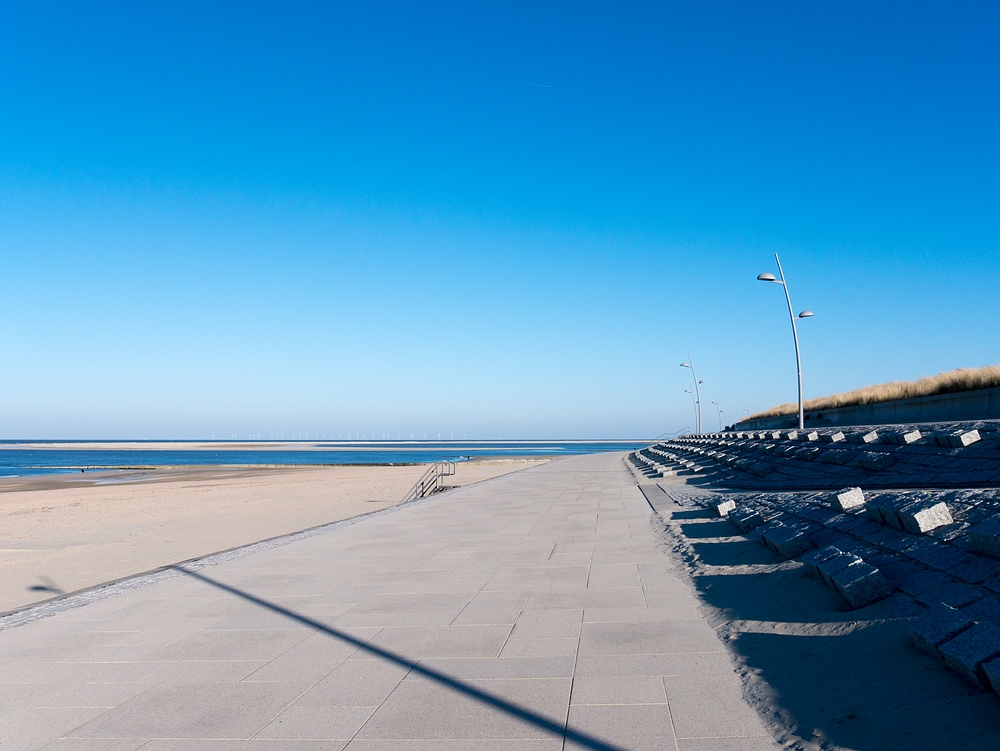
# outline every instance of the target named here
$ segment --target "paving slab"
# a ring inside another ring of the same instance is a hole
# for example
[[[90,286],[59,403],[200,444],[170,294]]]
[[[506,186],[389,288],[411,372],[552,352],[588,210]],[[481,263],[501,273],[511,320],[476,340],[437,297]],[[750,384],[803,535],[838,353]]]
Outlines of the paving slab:
[[[0,621],[0,700],[5,708],[0,747],[19,749],[199,749],[255,751],[259,749],[518,749],[775,748],[764,724],[743,698],[742,685],[729,654],[700,612],[698,597],[678,564],[661,547],[653,512],[618,453],[565,459],[445,494],[245,555],[184,567],[104,594],[92,601],[5,629]]]

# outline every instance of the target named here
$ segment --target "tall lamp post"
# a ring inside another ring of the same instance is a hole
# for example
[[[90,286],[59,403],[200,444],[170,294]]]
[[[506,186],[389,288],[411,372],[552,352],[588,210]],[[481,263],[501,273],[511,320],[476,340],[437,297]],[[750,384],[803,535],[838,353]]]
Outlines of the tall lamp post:
[[[714,400],[710,403],[715,404],[718,410],[719,422],[719,430],[721,433],[723,429],[722,418],[722,411],[720,406],[717,400]]]
[[[776,278],[773,274],[765,273],[758,275],[757,280],[778,284],[783,287],[788,307],[793,335],[797,368],[798,390],[798,430],[804,430],[804,416],[801,361],[799,343],[797,334],[796,319],[801,319],[813,317],[813,313],[807,310],[799,313],[796,318],[793,309],[787,284],[784,276],[777,252],[775,256],[780,278]]]
[[[681,367],[685,367],[691,370],[694,383],[694,396],[696,400],[696,432],[700,434],[702,432],[701,427],[702,423],[701,416],[701,406],[699,384],[706,382],[704,381],[698,381],[695,370],[693,366],[693,362],[689,354],[687,363],[681,363]]]
[[[691,394],[695,418],[696,432],[698,432],[697,423],[698,425],[698,406],[696,401],[694,392],[689,389],[684,389],[685,393]]]

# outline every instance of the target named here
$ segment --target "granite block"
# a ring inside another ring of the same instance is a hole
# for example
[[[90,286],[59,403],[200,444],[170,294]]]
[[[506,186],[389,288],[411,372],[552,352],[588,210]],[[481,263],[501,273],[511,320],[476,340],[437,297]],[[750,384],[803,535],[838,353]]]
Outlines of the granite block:
[[[925,569],[921,569],[916,572],[902,578],[897,581],[896,586],[902,591],[912,596],[916,596],[934,587],[953,581],[949,576],[936,571],[929,571]]]
[[[836,553],[820,563],[816,565],[817,572],[820,578],[830,586],[835,588],[835,575],[842,570],[860,561],[858,557],[850,553],[843,552],[838,549]]]
[[[927,538],[921,538],[917,543],[909,546],[903,551],[905,555],[940,571],[946,571],[971,559],[971,555],[953,546]]]
[[[932,500],[919,500],[907,504],[898,510],[899,519],[904,529],[913,534],[921,534],[946,525],[952,524],[954,520],[946,503]]]
[[[874,471],[881,471],[894,464],[895,460],[891,455],[878,452],[862,452],[857,458],[859,466]]]
[[[870,518],[892,527],[901,531],[904,529],[899,515],[899,511],[907,502],[904,498],[886,495],[873,499],[869,499],[866,506]]]
[[[963,448],[973,444],[981,440],[981,436],[978,430],[972,430],[968,431],[961,431],[947,435],[947,444],[952,447]]]
[[[740,506],[729,512],[728,519],[733,522],[742,533],[746,534],[765,523],[765,517],[757,511],[751,508],[743,506]]]
[[[843,466],[852,461],[855,457],[854,452],[845,450],[829,449],[822,454],[821,459],[824,463]]]
[[[801,508],[795,511],[798,515],[824,526],[831,526],[832,522],[840,518],[841,515],[829,509],[809,504],[803,504]]]
[[[855,518],[854,524],[845,525],[839,530],[866,539],[874,536],[879,532],[885,528],[870,521],[864,514]]]
[[[870,533],[866,531],[863,536],[865,540],[871,544],[879,546],[895,552],[901,552],[912,543],[912,537],[907,534],[888,527],[873,525],[877,529]]]
[[[825,528],[820,528],[807,533],[807,538],[813,547],[820,548],[830,545],[836,546],[837,542],[844,537],[833,530]]]
[[[917,601],[930,607],[942,603],[954,608],[962,608],[983,598],[983,593],[979,590],[968,585],[952,581],[927,590],[916,597]]]
[[[848,487],[831,495],[830,500],[830,505],[836,510],[842,512],[854,512],[864,507],[865,503],[865,497],[863,491],[858,487]]]
[[[913,620],[910,625],[909,630],[915,646],[919,649],[937,657],[941,656],[938,650],[939,646],[972,627],[975,623],[974,619],[955,609],[945,605],[937,605]]]
[[[786,558],[791,559],[798,557],[811,548],[811,545],[804,530],[784,524],[778,520],[759,527],[756,532],[764,544]]]
[[[982,622],[974,625],[938,647],[938,651],[949,666],[973,682],[985,687],[990,687],[989,681],[981,669],[982,664],[1000,655],[1000,628],[986,622]]]
[[[1000,562],[973,554],[968,560],[949,569],[948,574],[970,583],[978,584],[1000,574]]]
[[[970,525],[964,522],[957,521],[949,525],[946,525],[936,528],[925,533],[929,537],[945,542],[955,540],[958,545],[964,549],[968,547],[968,539],[965,533]]]
[[[961,610],[964,614],[978,622],[986,621],[1000,627],[1000,603],[993,597],[985,596]]]
[[[835,587],[844,597],[853,609],[864,608],[890,595],[893,590],[878,570],[873,566],[859,559],[850,565],[838,570],[830,575]]]
[[[1000,659],[994,659],[984,663],[982,667],[983,674],[994,692],[1000,693]]]
[[[718,517],[726,517],[730,512],[736,508],[736,502],[730,499],[714,499],[709,502],[709,506],[715,513]]]
[[[971,527],[967,531],[968,540],[972,548],[978,551],[994,557],[1000,558],[1000,515],[995,515]]]
[[[903,431],[889,434],[886,439],[892,443],[906,445],[914,443],[923,437],[919,430],[914,430],[912,431]]]
[[[843,553],[831,544],[820,549],[812,550],[806,553],[799,560],[804,564],[807,575],[816,578],[822,578],[819,567],[823,563]]]

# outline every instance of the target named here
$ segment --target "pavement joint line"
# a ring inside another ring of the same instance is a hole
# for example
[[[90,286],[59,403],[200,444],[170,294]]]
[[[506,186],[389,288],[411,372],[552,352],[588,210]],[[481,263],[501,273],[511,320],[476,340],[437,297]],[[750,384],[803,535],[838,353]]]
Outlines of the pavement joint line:
[[[408,508],[425,503],[466,488],[484,484],[500,478],[491,478],[481,482],[351,517],[268,538],[160,567],[64,594],[49,600],[33,604],[0,614],[0,632],[114,596],[138,589],[179,576],[175,567],[182,566],[195,570],[217,565],[276,548]]]
[[[416,673],[455,691],[511,716],[528,722],[541,729],[595,751],[627,751],[623,748],[585,732],[561,726],[552,720],[531,710],[465,683],[432,668],[422,666],[418,661],[410,660],[390,650],[372,645],[349,634],[280,606],[202,574],[195,570],[185,569],[182,565],[173,567],[180,575],[186,575],[264,608],[316,629],[328,635],[346,642],[385,660],[410,669],[407,674]]]
[[[418,505],[472,488],[478,488],[515,474],[524,473],[543,465],[536,465],[416,499],[351,517],[256,541],[159,567],[63,594],[47,600],[0,613],[0,632],[114,596],[139,589],[177,576],[174,566],[185,566],[198,569],[227,562],[292,543],[364,521]]]

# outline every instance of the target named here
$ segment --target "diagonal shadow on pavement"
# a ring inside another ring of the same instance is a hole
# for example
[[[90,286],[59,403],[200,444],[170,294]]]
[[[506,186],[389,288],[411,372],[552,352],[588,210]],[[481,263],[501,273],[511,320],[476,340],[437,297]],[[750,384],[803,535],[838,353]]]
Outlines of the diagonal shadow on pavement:
[[[186,575],[302,624],[316,629],[332,637],[353,645],[380,658],[403,667],[506,714],[529,723],[556,736],[596,751],[625,751],[623,748],[581,731],[574,730],[566,724],[556,722],[544,716],[463,682],[441,672],[429,668],[388,650],[371,645],[346,633],[304,616],[182,566],[170,566],[171,569]]]

